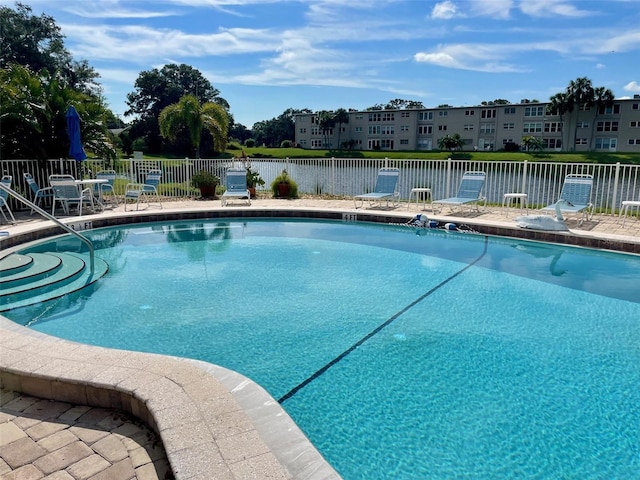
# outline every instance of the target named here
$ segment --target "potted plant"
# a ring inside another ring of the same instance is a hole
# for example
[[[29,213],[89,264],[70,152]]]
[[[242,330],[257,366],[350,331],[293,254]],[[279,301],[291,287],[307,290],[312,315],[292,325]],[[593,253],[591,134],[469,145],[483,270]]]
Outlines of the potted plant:
[[[286,169],[283,169],[281,173],[275,178],[271,184],[271,189],[274,197],[279,198],[297,198],[298,194],[298,188],[297,184],[289,175]]]
[[[191,182],[194,187],[199,189],[203,198],[215,198],[216,187],[219,185],[220,181],[219,177],[207,171],[203,170],[193,175],[191,179]]]
[[[249,190],[252,198],[256,198],[256,186],[264,186],[265,182],[257,171],[251,169],[251,167],[248,167],[246,176],[247,180],[247,187]]]

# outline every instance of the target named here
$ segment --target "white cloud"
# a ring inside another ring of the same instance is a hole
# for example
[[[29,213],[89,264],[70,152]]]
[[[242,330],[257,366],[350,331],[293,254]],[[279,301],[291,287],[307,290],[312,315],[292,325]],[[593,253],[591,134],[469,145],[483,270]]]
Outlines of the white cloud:
[[[583,17],[595,14],[586,10],[581,10],[577,8],[569,2],[562,0],[537,0],[533,1],[529,0],[521,0],[520,4],[520,8],[523,13],[535,17],[553,17],[557,16],[568,17]]]
[[[439,46],[436,51],[430,52],[419,52],[414,55],[414,61],[421,63],[428,63],[442,67],[494,73],[515,72],[524,70],[504,61],[504,59],[512,48],[512,45],[457,44],[453,45]]]
[[[625,91],[634,92],[636,92],[640,93],[640,85],[639,83],[635,81],[631,81],[623,87]]]
[[[434,6],[432,10],[431,17],[437,19],[450,19],[458,15],[458,8],[456,4],[451,1],[447,0],[443,2],[438,3]]]

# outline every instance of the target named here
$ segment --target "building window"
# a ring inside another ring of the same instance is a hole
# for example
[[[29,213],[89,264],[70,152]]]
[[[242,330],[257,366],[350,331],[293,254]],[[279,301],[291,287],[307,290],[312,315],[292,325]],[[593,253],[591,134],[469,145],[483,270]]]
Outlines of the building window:
[[[394,147],[394,140],[390,139],[383,139],[381,142],[381,148],[386,149],[393,149]]]
[[[430,139],[419,139],[417,142],[417,148],[421,150],[431,150],[432,148],[432,140]]]
[[[475,111],[473,110],[465,110],[465,116],[471,116],[475,115]]]
[[[506,130],[515,129],[515,124],[513,123],[504,123],[502,128]]]
[[[355,120],[362,120],[364,119],[364,115],[362,114],[356,114],[355,116]]]
[[[543,141],[543,148],[546,149],[561,149],[562,144],[561,139],[551,138],[544,138]]]
[[[577,145],[587,145],[587,139],[585,138],[576,138],[575,143]]]
[[[322,140],[318,139],[312,139],[311,142],[311,147],[314,148],[321,148],[322,146]]]
[[[483,109],[481,112],[481,118],[495,118],[496,116],[496,109]]]
[[[440,117],[444,117],[448,116],[448,111],[440,111],[438,112],[439,116]]]
[[[544,106],[534,106],[532,107],[525,107],[525,111],[524,115],[525,117],[536,116],[543,116],[544,114]]]
[[[596,150],[601,149],[615,149],[617,145],[617,139],[613,138],[598,138],[597,136],[596,140],[595,145]]]
[[[410,125],[401,125],[400,127],[400,131],[403,132],[408,132],[410,127],[408,126]]]
[[[631,121],[630,124],[630,128],[640,128],[640,121]]]
[[[636,103],[633,103],[632,106],[632,110],[638,110],[639,108],[639,106],[640,104]]]
[[[438,125],[438,130],[441,131],[445,131],[447,130],[447,126],[445,125]]]
[[[428,121],[433,120],[433,112],[429,111],[430,112],[419,112],[418,119],[420,121]]]
[[[516,112],[516,108],[514,107],[505,107],[504,110],[504,114],[515,114]]]
[[[599,121],[598,123],[597,121],[597,126],[596,131],[601,132],[618,131],[618,122],[616,121]]]
[[[368,140],[368,149],[371,150],[376,149],[380,149],[380,140],[378,139],[372,139]]]
[[[562,123],[560,122],[545,122],[544,127],[544,131],[548,133],[557,132],[561,132],[562,130]]]
[[[619,114],[620,112],[620,104],[615,104],[611,105],[607,105],[609,106],[601,105],[599,108],[599,114],[606,114],[604,115],[611,114]]]
[[[406,118],[410,117],[410,112],[403,111],[402,113],[401,111],[401,116],[402,118]]]
[[[577,128],[589,128],[589,124],[588,122],[584,122],[580,121],[582,122],[577,122],[576,127]]]
[[[391,121],[395,121],[395,114],[392,112],[385,112],[382,116],[382,121],[387,122]]]
[[[368,134],[371,135],[380,135],[381,131],[381,126],[379,125],[370,125],[368,128]]]
[[[407,145],[409,144],[409,140],[407,139],[400,139],[400,145]]]
[[[485,134],[490,134],[495,133],[495,124],[491,123],[481,123],[480,126],[480,133]]]
[[[542,132],[542,123],[534,122],[530,123],[524,123],[523,126],[523,133],[537,133]]]
[[[588,104],[583,103],[578,106],[578,110],[581,111],[589,111],[590,109],[590,105]]]
[[[371,122],[380,122],[382,117],[381,113],[369,113],[368,117],[368,121]]]
[[[381,129],[381,134],[384,135],[393,135],[394,133],[394,126],[392,125],[383,125]]]
[[[424,125],[422,126],[418,126],[418,133],[419,135],[423,135],[428,134],[428,135],[432,134],[433,130],[433,126],[431,125]]]
[[[640,138],[638,139],[629,139],[628,142],[629,145],[640,145]]]
[[[311,135],[320,135],[320,129],[318,127],[315,127],[311,128]]]
[[[316,123],[316,119],[317,120],[315,116],[311,116],[311,122],[312,124]]]
[[[362,133],[363,131],[363,127],[359,126],[357,127],[355,127],[355,132],[358,133]]]
[[[302,133],[306,133],[306,128],[300,128],[299,132]]]
[[[465,124],[463,127],[464,130],[467,131],[473,131],[474,129],[474,125],[472,124]]]

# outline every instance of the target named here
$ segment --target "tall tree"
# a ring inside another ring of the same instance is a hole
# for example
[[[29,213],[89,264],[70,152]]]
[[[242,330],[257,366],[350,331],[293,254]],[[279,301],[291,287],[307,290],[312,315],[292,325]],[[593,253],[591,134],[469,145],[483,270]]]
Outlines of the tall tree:
[[[334,114],[333,118],[334,122],[338,129],[338,138],[337,145],[338,149],[342,149],[341,140],[341,133],[342,125],[349,123],[349,115],[347,111],[343,108],[338,108]]]
[[[560,92],[550,97],[550,102],[547,106],[547,113],[551,115],[558,115],[560,120],[560,127],[562,130],[561,136],[562,144],[562,148],[566,150],[565,135],[565,131],[570,130],[564,126],[564,115],[573,111],[573,100],[569,94],[566,92]]]
[[[214,140],[214,148],[221,152],[226,148],[229,117],[225,109],[218,104],[211,102],[202,103],[193,95],[184,95],[176,104],[172,104],[164,108],[159,115],[159,125],[162,136],[175,141],[182,127],[188,130],[191,142],[195,149],[196,158],[200,158],[200,145],[203,131],[205,127],[211,134]]]
[[[600,109],[603,108],[610,107],[613,103],[615,97],[612,91],[604,87],[595,87],[593,94],[593,104],[595,112],[594,115],[593,124],[591,130],[591,136],[589,145],[589,149],[592,150],[595,148],[594,141],[594,132],[597,127],[597,119]]]
[[[586,77],[580,77],[575,80],[570,81],[567,89],[567,93],[571,98],[572,104],[577,108],[577,112],[574,127],[573,149],[575,149],[575,144],[577,137],[577,131],[578,129],[577,120],[580,110],[584,110],[593,103],[594,91],[592,81]]]
[[[323,144],[325,149],[331,149],[331,145],[329,143],[329,135],[331,131],[335,126],[334,113],[329,111],[323,110],[316,113],[316,122],[323,136]]]
[[[168,64],[161,68],[141,72],[135,83],[135,91],[128,94],[126,103],[129,107],[124,116],[137,115],[137,119],[132,122],[131,136],[135,138],[144,138],[150,151],[160,153],[162,149],[162,142],[158,120],[161,111],[167,106],[178,103],[184,95],[193,95],[202,103],[216,103],[228,112],[229,104],[225,99],[219,96],[220,92],[196,69],[186,64]],[[186,134],[184,141],[188,142],[188,134]]]

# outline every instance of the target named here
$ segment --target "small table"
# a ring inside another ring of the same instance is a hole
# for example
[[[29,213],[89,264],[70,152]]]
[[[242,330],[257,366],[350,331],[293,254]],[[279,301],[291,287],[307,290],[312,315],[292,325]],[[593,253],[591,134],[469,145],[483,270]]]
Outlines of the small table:
[[[623,201],[619,216],[620,217],[622,218],[622,225],[624,226],[629,209],[637,208],[640,212],[640,201]]]
[[[412,188],[409,195],[407,210],[410,208],[411,201],[413,196],[415,195],[416,205],[420,201],[420,197],[422,197],[423,205],[423,210],[426,210],[427,200],[431,203],[432,199],[431,194],[431,188]]]
[[[79,179],[74,181],[77,185],[84,186],[88,186],[92,188],[94,185],[98,185],[108,183],[107,179],[102,178],[100,179]],[[99,193],[97,197],[94,194],[94,198],[97,202],[100,210],[104,210],[104,206],[102,202],[102,197],[101,193],[102,193],[101,189],[98,190]],[[93,195],[93,190],[92,193]]]
[[[503,201],[502,206],[505,211],[505,214],[508,216],[511,205],[514,200],[519,200],[520,210],[524,210],[526,214],[528,211],[528,199],[527,201],[528,195],[525,193],[505,193],[503,197]]]

